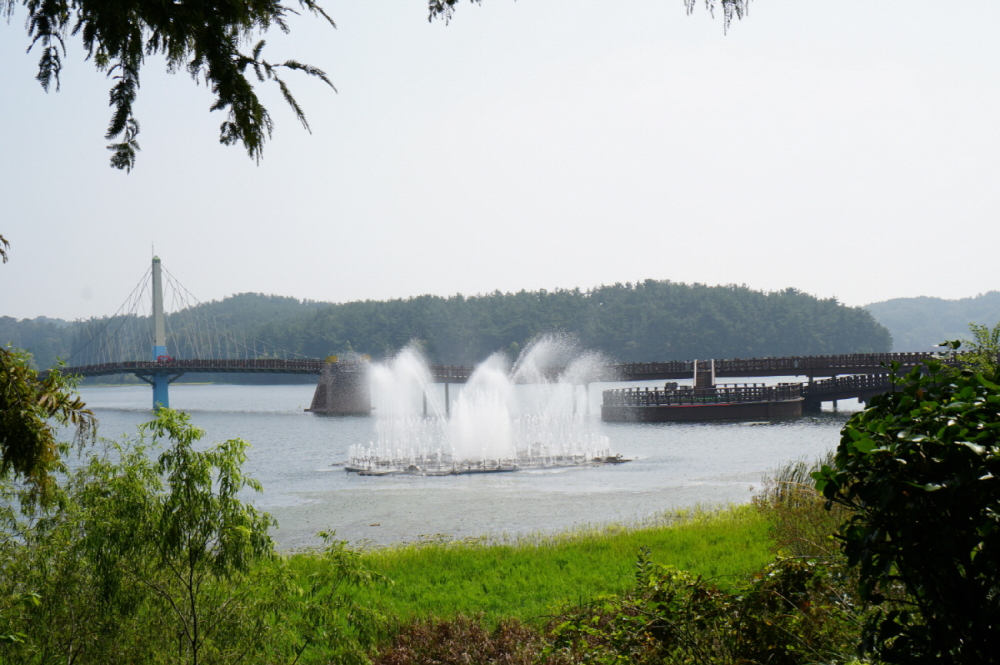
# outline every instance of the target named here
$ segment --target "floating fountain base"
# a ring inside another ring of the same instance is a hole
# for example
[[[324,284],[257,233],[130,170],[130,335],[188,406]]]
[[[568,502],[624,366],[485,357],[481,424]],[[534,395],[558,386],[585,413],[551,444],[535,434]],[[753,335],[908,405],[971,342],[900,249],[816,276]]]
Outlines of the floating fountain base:
[[[620,464],[632,461],[619,455],[594,457],[580,456],[564,456],[540,459],[496,460],[453,462],[431,458],[416,460],[395,461],[389,460],[352,460],[343,466],[346,471],[368,476],[402,475],[443,476],[511,472],[523,470],[598,466]]]

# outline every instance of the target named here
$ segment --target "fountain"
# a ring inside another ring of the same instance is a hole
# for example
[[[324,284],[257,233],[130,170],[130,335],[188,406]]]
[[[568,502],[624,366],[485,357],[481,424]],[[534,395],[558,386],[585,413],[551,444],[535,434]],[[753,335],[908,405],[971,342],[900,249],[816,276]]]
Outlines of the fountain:
[[[345,469],[365,475],[409,474],[440,475],[505,472],[525,469],[597,465],[628,461],[610,451],[608,438],[599,433],[598,423],[587,415],[585,384],[595,378],[605,363],[598,354],[582,351],[566,337],[549,335],[528,346],[511,368],[507,355],[498,352],[480,364],[448,409],[437,399],[426,360],[412,344],[386,363],[371,367],[372,394],[376,420],[374,440],[366,446],[352,445]]]

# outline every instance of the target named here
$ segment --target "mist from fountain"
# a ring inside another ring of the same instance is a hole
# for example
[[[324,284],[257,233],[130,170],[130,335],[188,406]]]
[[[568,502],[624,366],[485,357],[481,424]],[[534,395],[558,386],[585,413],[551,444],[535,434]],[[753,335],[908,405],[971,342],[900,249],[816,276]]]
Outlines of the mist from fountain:
[[[438,397],[427,362],[413,345],[406,347],[387,363],[374,365],[371,372],[373,405],[376,419],[374,440],[366,446],[351,446],[347,470],[366,474],[411,473],[426,475],[507,471],[529,468],[590,465],[622,461],[610,451],[608,438],[599,432],[598,424],[586,414],[586,392],[582,386],[598,377],[605,362],[597,353],[584,351],[566,337],[551,335],[540,338],[525,349],[512,367],[505,353],[496,353],[480,364],[450,406],[450,414]]]

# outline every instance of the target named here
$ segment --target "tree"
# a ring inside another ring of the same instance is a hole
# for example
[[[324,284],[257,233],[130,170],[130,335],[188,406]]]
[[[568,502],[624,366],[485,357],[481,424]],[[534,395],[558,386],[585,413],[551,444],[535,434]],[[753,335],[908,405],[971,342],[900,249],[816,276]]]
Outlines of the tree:
[[[962,354],[962,360],[969,369],[980,372],[995,372],[1000,358],[1000,323],[996,324],[992,329],[985,325],[970,323],[969,327],[975,339],[963,341],[970,349]]]
[[[82,444],[96,435],[96,420],[93,414],[73,391],[74,383],[56,368],[42,375],[32,368],[30,355],[17,349],[0,347],[0,481],[12,476],[25,481],[32,487],[31,498],[47,504],[52,498],[55,484],[52,475],[58,466],[62,444],[58,443],[51,424],[53,418],[59,425],[75,427],[76,442]],[[10,244],[0,235],[0,252],[3,262],[7,261],[6,249]]]
[[[254,566],[274,559],[276,555],[267,529],[275,524],[274,518],[241,501],[238,494],[245,489],[262,492],[260,484],[240,471],[248,444],[240,439],[229,440],[201,452],[193,448],[205,433],[190,424],[188,415],[160,408],[156,420],[140,427],[141,434],[170,440],[172,445],[161,453],[155,465],[151,465],[142,446],[122,454],[127,464],[113,465],[104,460],[92,460],[93,476],[105,479],[103,483],[89,483],[82,492],[81,503],[87,508],[80,553],[90,558],[97,580],[108,590],[130,581],[157,600],[172,618],[172,634],[177,635],[180,660],[197,665],[211,652],[214,658],[231,659],[245,650],[262,648],[260,642],[267,631],[263,618],[247,623],[244,613],[252,606],[251,616],[272,611],[264,599],[254,597]],[[105,598],[115,598],[119,594],[107,592]]]
[[[31,367],[29,355],[16,349],[0,348],[0,479],[12,475],[27,481],[36,491],[36,497],[45,502],[49,500],[54,484],[52,475],[57,467],[62,446],[58,442],[50,420],[75,427],[77,441],[81,443],[95,436],[96,422],[93,414],[73,391],[73,383],[56,369],[42,375]]]
[[[995,647],[1000,628],[1000,378],[995,369],[987,372],[957,369],[935,359],[898,380],[897,390],[873,399],[871,408],[853,416],[844,428],[833,464],[813,475],[828,502],[844,505],[852,513],[839,532],[849,564],[858,567],[861,598],[879,607],[866,625],[862,647],[887,663],[999,663],[1000,653]],[[907,593],[902,602],[886,602],[902,589]]]
[[[268,530],[276,521],[241,498],[243,491],[260,491],[260,485],[241,470],[248,444],[236,438],[207,448],[199,443],[204,433],[191,425],[188,415],[161,408],[154,421],[141,426],[139,438],[109,442],[104,452],[91,453],[84,464],[68,475],[60,490],[61,501],[45,510],[18,504],[18,488],[0,480],[0,663],[218,663],[286,663],[309,662],[366,663],[365,653],[386,624],[376,607],[355,603],[354,590],[381,582],[382,577],[365,569],[360,554],[327,535],[323,554],[299,562],[312,567],[307,576],[290,559],[277,553]]]
[[[303,112],[279,74],[281,69],[300,71],[316,77],[333,87],[323,70],[291,59],[275,64],[261,58],[265,41],[260,38],[248,53],[243,48],[274,25],[288,33],[287,17],[297,12],[275,0],[210,0],[163,2],[155,0],[64,0],[56,3],[43,0],[0,0],[0,11],[10,20],[19,4],[27,9],[26,29],[30,42],[29,51],[37,46],[41,49],[37,79],[47,92],[54,85],[57,91],[68,37],[80,35],[88,58],[114,82],[109,95],[113,113],[106,133],[113,167],[130,171],[135,165],[140,126],[132,110],[140,84],[140,70],[147,56],[164,55],[169,73],[185,69],[196,82],[203,80],[216,97],[210,109],[228,113],[220,128],[220,142],[229,146],[240,141],[253,159],[260,160],[264,143],[271,135],[273,123],[267,110],[260,101],[248,75],[248,68],[259,81],[273,80],[305,129],[310,129]],[[315,0],[298,0],[300,8],[335,24]]]
[[[727,30],[733,18],[742,19],[747,11],[749,0],[705,0],[705,7],[714,15],[715,7],[721,4],[724,16],[724,25]],[[429,20],[441,18],[448,22],[452,17],[459,0],[429,0]],[[692,13],[697,5],[697,0],[684,0],[688,14]],[[482,0],[469,0],[480,5]]]

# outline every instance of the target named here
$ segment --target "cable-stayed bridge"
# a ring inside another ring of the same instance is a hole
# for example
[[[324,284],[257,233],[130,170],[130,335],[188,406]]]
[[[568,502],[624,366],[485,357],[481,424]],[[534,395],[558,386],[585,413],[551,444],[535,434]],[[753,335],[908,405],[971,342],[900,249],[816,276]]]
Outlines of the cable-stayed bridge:
[[[114,316],[85,323],[63,372],[84,377],[133,374],[153,386],[153,408],[169,406],[169,384],[184,374],[197,373],[307,374],[321,376],[311,410],[332,413],[357,413],[371,410],[364,356],[337,362],[335,357],[324,359],[305,357],[248,335],[217,315],[206,304],[199,301],[162,267],[160,259],[154,256],[151,266]],[[612,382],[693,379],[696,384],[714,385],[716,378],[806,377],[800,393],[809,404],[855,397],[864,400],[891,389],[887,368],[892,362],[908,369],[935,355],[927,353],[883,353],[741,359],[698,360],[604,365],[588,382]],[[475,370],[472,366],[430,365],[432,380],[442,384],[466,383]],[[551,379],[557,378],[562,368],[550,368]]]
[[[208,305],[199,301],[162,266],[159,257],[154,257],[150,266],[115,315],[83,323],[63,372],[84,377],[132,374],[153,385],[153,407],[169,406],[169,384],[187,373],[245,373],[320,374],[326,361],[290,352],[251,336],[219,315]]]

